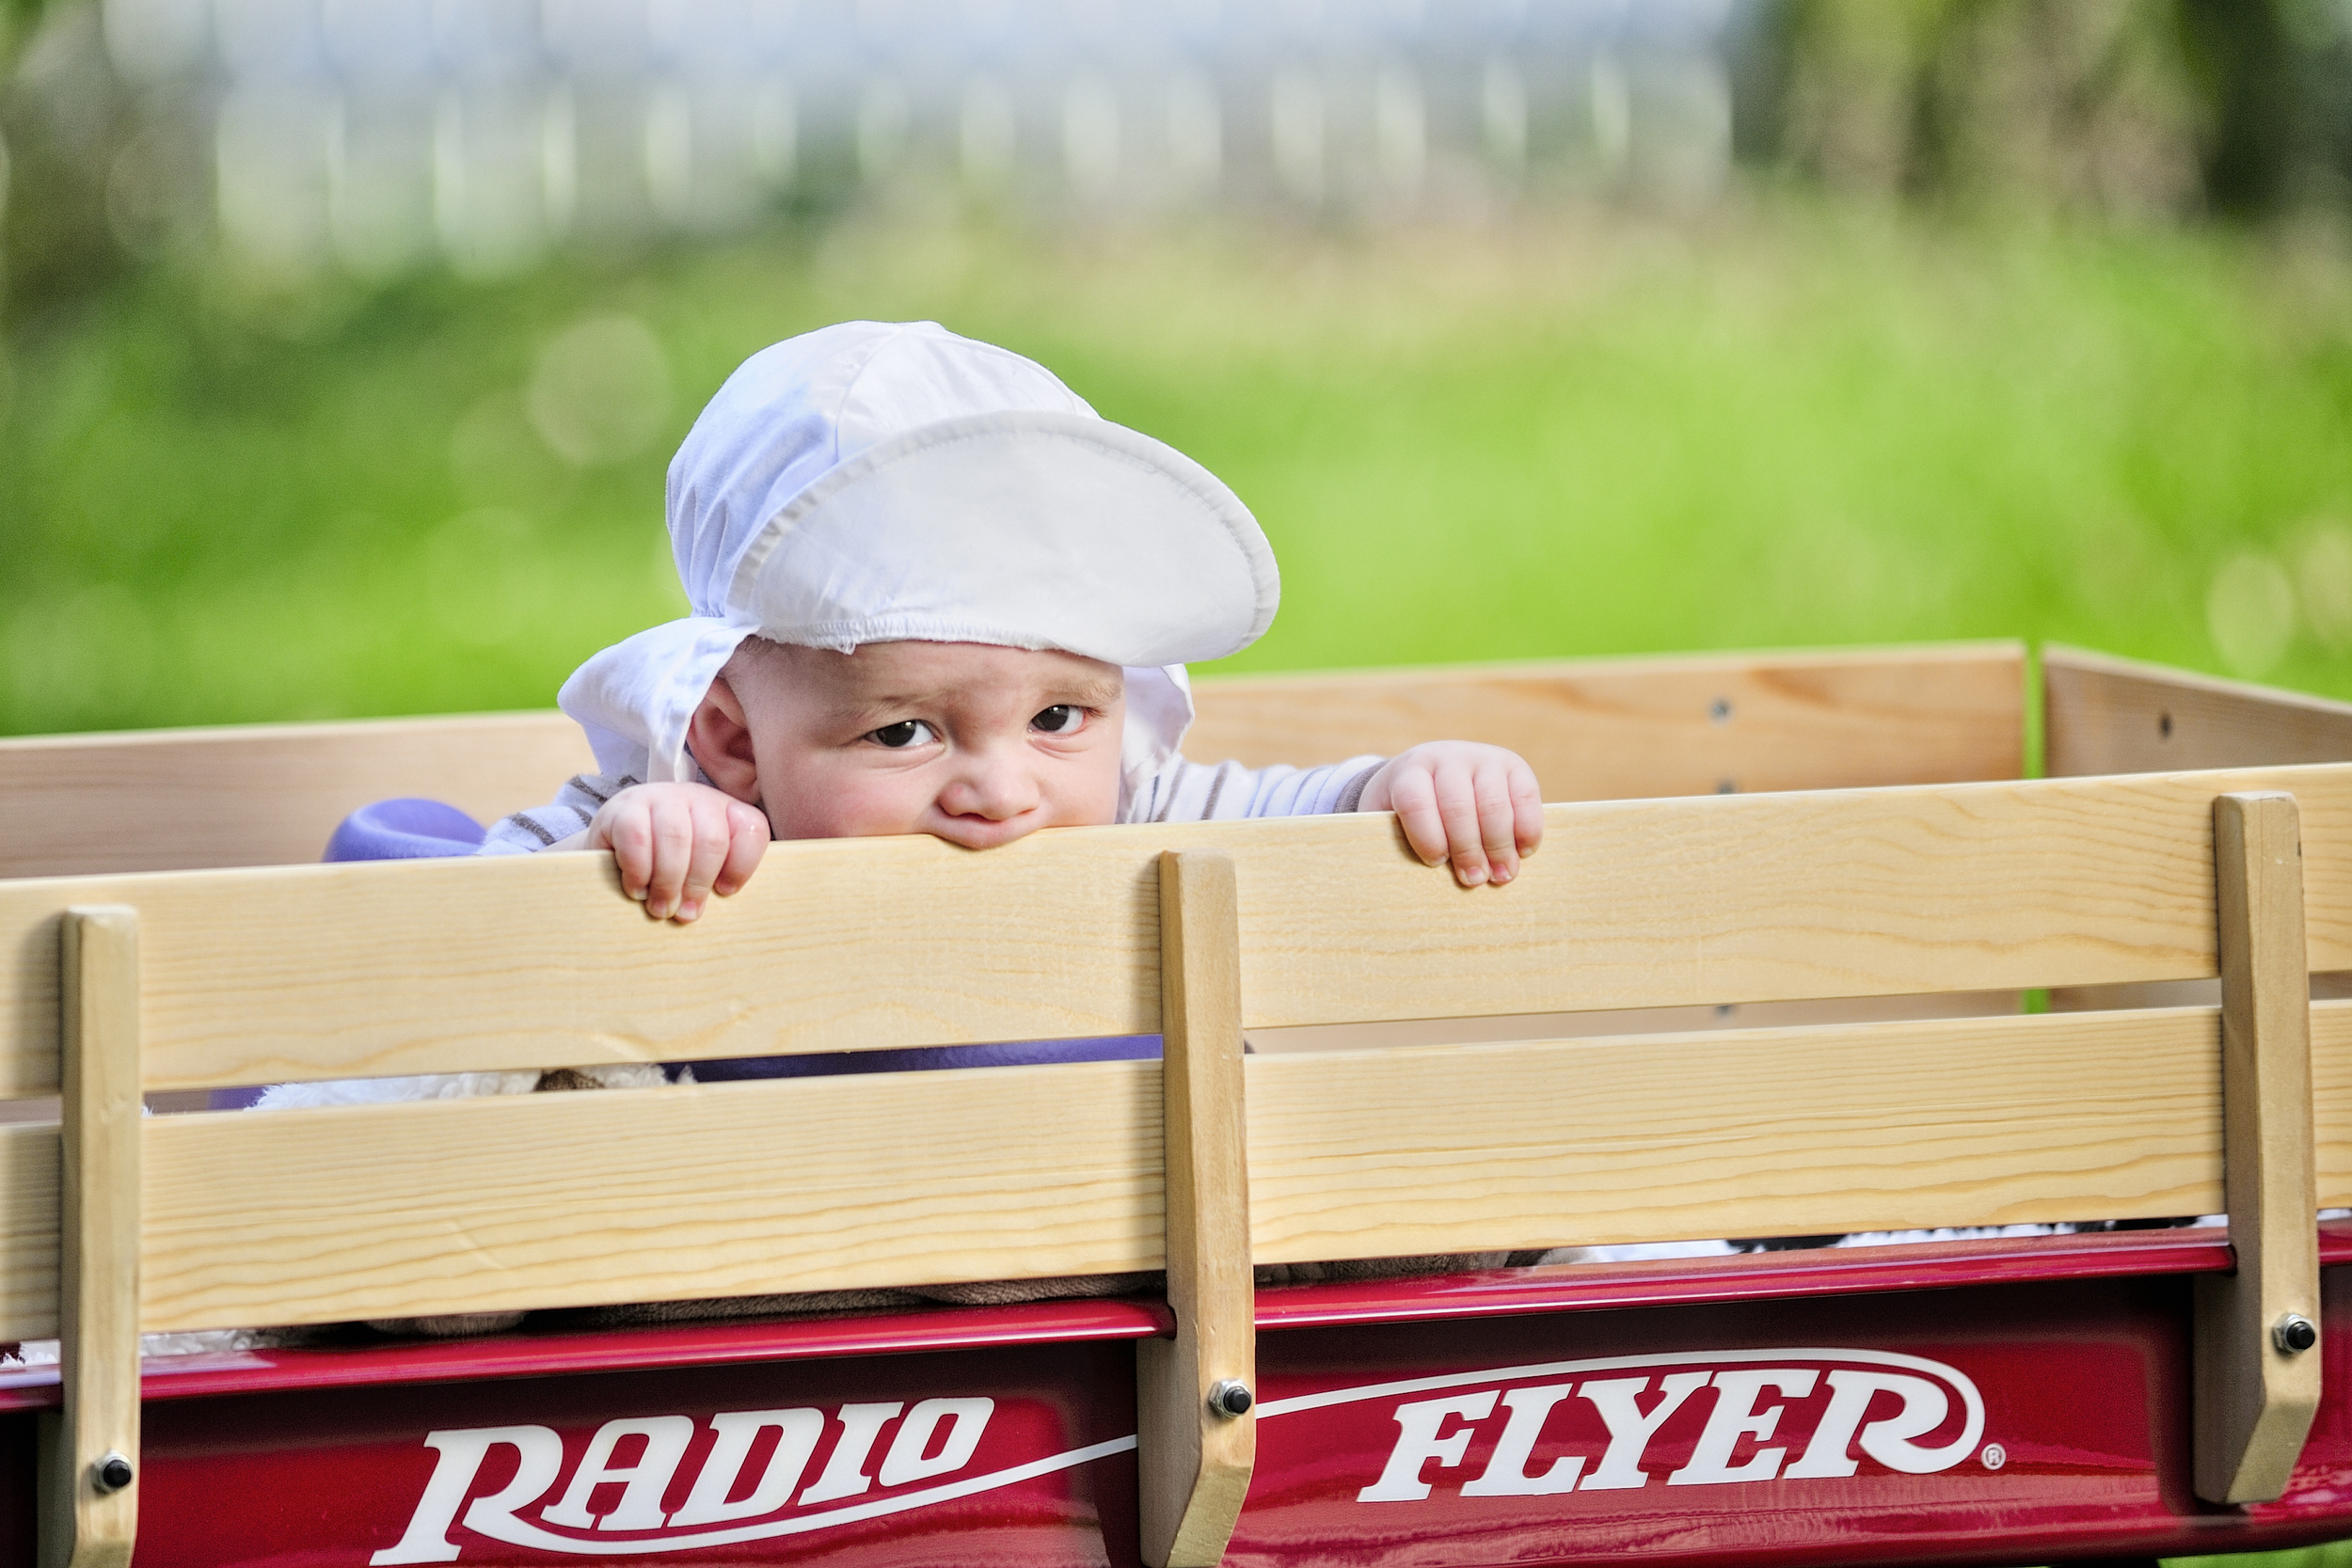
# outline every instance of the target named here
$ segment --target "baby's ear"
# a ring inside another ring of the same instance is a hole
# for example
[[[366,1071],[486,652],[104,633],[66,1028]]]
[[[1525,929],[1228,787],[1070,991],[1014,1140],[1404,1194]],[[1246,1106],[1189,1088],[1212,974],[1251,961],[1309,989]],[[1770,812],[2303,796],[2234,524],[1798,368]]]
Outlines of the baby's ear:
[[[723,674],[715,680],[696,710],[689,730],[689,746],[696,763],[719,789],[749,804],[759,804],[756,763],[751,734],[742,705]]]

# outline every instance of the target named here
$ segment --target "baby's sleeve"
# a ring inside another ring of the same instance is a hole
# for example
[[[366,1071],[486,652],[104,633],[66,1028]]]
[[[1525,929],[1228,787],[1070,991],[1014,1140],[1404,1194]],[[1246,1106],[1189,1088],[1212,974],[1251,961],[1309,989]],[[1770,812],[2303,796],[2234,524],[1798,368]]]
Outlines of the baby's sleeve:
[[[1201,766],[1176,756],[1129,805],[1124,820],[1135,822],[1184,822],[1353,813],[1358,810],[1366,786],[1387,759],[1364,754],[1332,765],[1305,768],[1280,765],[1253,769],[1233,762]]]
[[[478,853],[487,855],[532,853],[557,846],[584,832],[598,809],[613,795],[641,782],[632,776],[581,775],[567,780],[551,803],[516,812],[491,825]]]

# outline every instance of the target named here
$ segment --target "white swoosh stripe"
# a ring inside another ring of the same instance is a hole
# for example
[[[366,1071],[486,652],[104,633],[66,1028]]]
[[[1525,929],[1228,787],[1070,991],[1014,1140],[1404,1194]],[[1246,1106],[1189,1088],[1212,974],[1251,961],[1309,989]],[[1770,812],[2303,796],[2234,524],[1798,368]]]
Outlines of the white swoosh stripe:
[[[1131,1434],[1019,1465],[914,1493],[804,1516],[690,1534],[642,1537],[631,1540],[585,1540],[547,1531],[510,1517],[495,1521],[497,1528],[479,1531],[510,1544],[572,1555],[628,1556],[687,1548],[700,1548],[777,1538],[866,1520],[996,1489],[1136,1448],[1136,1438]]]

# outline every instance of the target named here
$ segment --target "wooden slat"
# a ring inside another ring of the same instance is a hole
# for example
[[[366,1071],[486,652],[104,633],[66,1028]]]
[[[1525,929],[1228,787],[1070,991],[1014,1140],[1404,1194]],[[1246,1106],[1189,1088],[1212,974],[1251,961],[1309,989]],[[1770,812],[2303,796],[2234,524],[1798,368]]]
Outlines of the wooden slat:
[[[44,1568],[128,1568],[137,1529],[140,1393],[141,1132],[138,922],[135,911],[118,906],[69,910],[62,931],[67,1049],[62,1101],[59,1284],[61,1411],[44,1444],[40,1552]],[[103,1466],[119,1458],[133,1469],[126,1485],[102,1480]]]
[[[1252,1029],[1248,1036],[1253,1052],[1268,1053],[1376,1050],[1398,1046],[1516,1041],[1893,1022],[1909,1019],[2005,1016],[2022,1011],[2020,993],[2008,990],[1607,1011],[1405,1021]],[[8,1102],[0,1101],[0,1118],[6,1116]]]
[[[2285,1492],[2321,1399],[2321,1356],[2313,1346],[2298,1352],[2273,1343],[2274,1330],[2294,1314],[2314,1326],[2321,1319],[2319,1261],[2312,1216],[2316,1208],[2310,1007],[2297,811],[2292,796],[2270,793],[2224,796],[2214,803],[2222,995],[2225,1198],[2237,1267],[2232,1275],[2198,1279],[2195,1293],[2195,1471],[2198,1495],[2221,1504],[2274,1500]]]
[[[155,1330],[1148,1268],[1162,1265],[1159,1067],[1136,1062],[820,1079],[293,1112],[188,1115],[147,1121],[146,1328]],[[1644,1240],[2214,1212],[2221,1201],[2218,1013],[2194,1007],[1248,1059],[1253,1253],[1259,1262]],[[2352,1001],[2312,1008],[2318,1205],[2352,1205]],[[55,1130],[0,1128],[0,1261],[56,1257]],[[54,1333],[54,1297],[10,1270],[0,1277],[0,1340]]]
[[[1724,656],[1202,680],[1190,755],[1304,763],[1397,749],[1441,735],[1492,740],[1529,754],[1553,800],[1781,789],[2012,778],[2020,768],[2022,647],[2011,642],[1907,649]],[[554,711],[0,739],[0,879],[310,863],[343,815],[371,800],[415,794],[449,801],[485,820],[548,800],[564,778],[593,764],[578,725]]]
[[[1153,1031],[1159,1017],[1155,855],[1171,847],[1225,849],[1237,861],[1247,1027],[2106,984],[2213,975],[2210,800],[2229,790],[2292,789],[2303,804],[2312,965],[2352,970],[2352,767],[2326,768],[1549,807],[1549,844],[1510,888],[1465,892],[1409,855],[1386,816],[1055,832],[977,855],[925,838],[780,844],[753,885],[690,928],[650,926],[599,855],[289,868],[0,884],[0,1096],[43,1094],[55,1083],[56,912],[71,901],[135,904],[145,926],[150,1089],[342,1076],[725,1056]]]
[[[565,778],[594,763],[579,725],[551,712],[312,724],[262,725],[0,740],[0,879],[315,862],[342,816],[369,801],[416,794],[445,800],[485,820],[549,800]]]
[[[1548,801],[2013,779],[2022,771],[2024,646],[2010,641],[1892,649],[1706,656],[1228,678],[1200,681],[1185,754],[1204,762],[1234,757],[1251,765],[1329,761],[1367,752],[1388,754],[1436,736],[1481,740],[1518,749],[1534,767]]]
[[[1252,1057],[1249,1081],[1253,1217],[1260,1262],[1742,1235],[1782,1235],[2213,1212],[2221,1194],[2217,1022],[2210,1008],[2152,1013],[2052,1015],[1561,1043],[1427,1048],[1382,1054]],[[2328,1107],[2332,1135],[2352,1138],[2352,1101]],[[2352,1046],[2352,1010],[2337,1005],[2329,1037]]]
[[[1221,1383],[1255,1389],[1254,1310],[1247,1156],[1239,940],[1232,861],[1222,853],[1164,853],[1159,863],[1166,1030],[1163,1073],[1167,1296],[1177,1324],[1172,1338],[1139,1341],[1136,1347],[1140,1556],[1149,1568],[1214,1568],[1221,1560],[1248,1492],[1254,1464],[1255,1412],[1223,1413],[1212,1408],[1212,1394]]]
[[[1152,1267],[1159,1262],[1155,1074],[1148,1063],[844,1080],[239,1117],[190,1117],[151,1123],[151,1328],[218,1326],[264,1312],[307,1319],[545,1305],[571,1291],[600,1301],[909,1281],[914,1267],[947,1279]],[[1377,1055],[1250,1060],[1255,1254],[1261,1261],[1583,1242],[2210,1212],[2220,1188],[2216,1013],[2196,1009],[1570,1044],[1444,1048]],[[1061,1204],[1051,1152],[1006,1150],[998,1129],[1035,1123],[1020,1077],[1050,1069],[1079,1073],[1056,1092],[1056,1139],[1070,1133],[1071,1203]],[[2320,1078],[2323,1204],[2352,1200],[2352,1074]],[[873,1124],[943,1154],[910,1173],[870,1149]],[[2318,1009],[2320,1057],[2352,1053],[2352,1004]],[[1678,1082],[1717,1086],[1661,1110],[1656,1052],[1671,1053]],[[612,1236],[660,1237],[635,1262],[588,1263]],[[421,1191],[388,1192],[380,1173],[395,1162],[419,1172]],[[1912,1108],[1892,1118],[1873,1094],[1892,1082]],[[1955,1182],[1958,1162],[1979,1155],[1992,1168]]]
[[[2054,644],[2043,652],[2045,771],[2054,777],[2338,762],[2352,759],[2352,705]]]
[[[57,1306],[60,1208],[59,1128],[54,1124],[0,1126],[0,1341],[55,1338],[57,1333]]]
[[[1162,1265],[1158,1064],[1139,1062],[826,1078],[651,1090],[544,1095],[306,1111],[206,1114],[150,1119],[147,1327],[156,1329],[344,1319],[1147,1269]]]

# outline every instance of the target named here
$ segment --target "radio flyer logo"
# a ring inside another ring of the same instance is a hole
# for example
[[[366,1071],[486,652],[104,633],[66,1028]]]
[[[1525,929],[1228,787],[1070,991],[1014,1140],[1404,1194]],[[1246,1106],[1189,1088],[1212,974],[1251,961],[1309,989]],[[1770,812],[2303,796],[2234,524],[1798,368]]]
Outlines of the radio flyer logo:
[[[1849,1349],[1784,1349],[1602,1358],[1552,1363],[1375,1385],[1266,1403],[1266,1416],[1295,1415],[1363,1402],[1391,1402],[1395,1433],[1381,1473],[1355,1494],[1360,1504],[1418,1502],[1444,1490],[1468,1497],[1530,1497],[1641,1489],[1649,1485],[1700,1486],[1855,1477],[1866,1463],[1912,1476],[1951,1469],[1974,1451],[1984,1428],[1983,1402],[1975,1383],[1954,1367],[1917,1356]]]
[[[1013,1485],[1136,1448],[1131,1435],[970,1475],[996,1406],[993,1398],[977,1397],[884,1402],[721,1412],[702,1423],[683,1414],[607,1420],[571,1464],[561,1433],[544,1425],[516,1425],[430,1432],[424,1441],[437,1462],[399,1543],[370,1557],[373,1565],[451,1562],[462,1554],[449,1534],[454,1526],[506,1544],[556,1554],[623,1557],[781,1539],[905,1513]],[[678,1507],[664,1507],[704,1430],[711,1436]],[[513,1477],[492,1493],[473,1497],[483,1474],[501,1475],[511,1466]]]
[[[1985,1418],[1977,1385],[1956,1368],[1919,1356],[1851,1349],[1782,1349],[1605,1357],[1486,1370],[1340,1388],[1261,1402],[1258,1418],[1282,1422],[1281,1443],[1322,1447],[1312,1417],[1347,1406],[1385,1407],[1391,1431],[1378,1470],[1351,1481],[1354,1503],[1374,1508],[1446,1497],[1514,1497],[1853,1478],[1866,1468],[1917,1476],[1951,1469],[1978,1451]],[[436,1463],[398,1543],[369,1559],[375,1567],[457,1561],[463,1550],[452,1530],[555,1555],[624,1557],[778,1540],[933,1507],[1134,1450],[1133,1434],[1004,1465],[1020,1450],[992,1444],[993,1466],[974,1470],[997,1403],[985,1396],[802,1407],[633,1417],[605,1421],[574,1454],[552,1427],[515,1425],[433,1431],[423,1439]],[[1359,1423],[1371,1409],[1324,1418]]]

